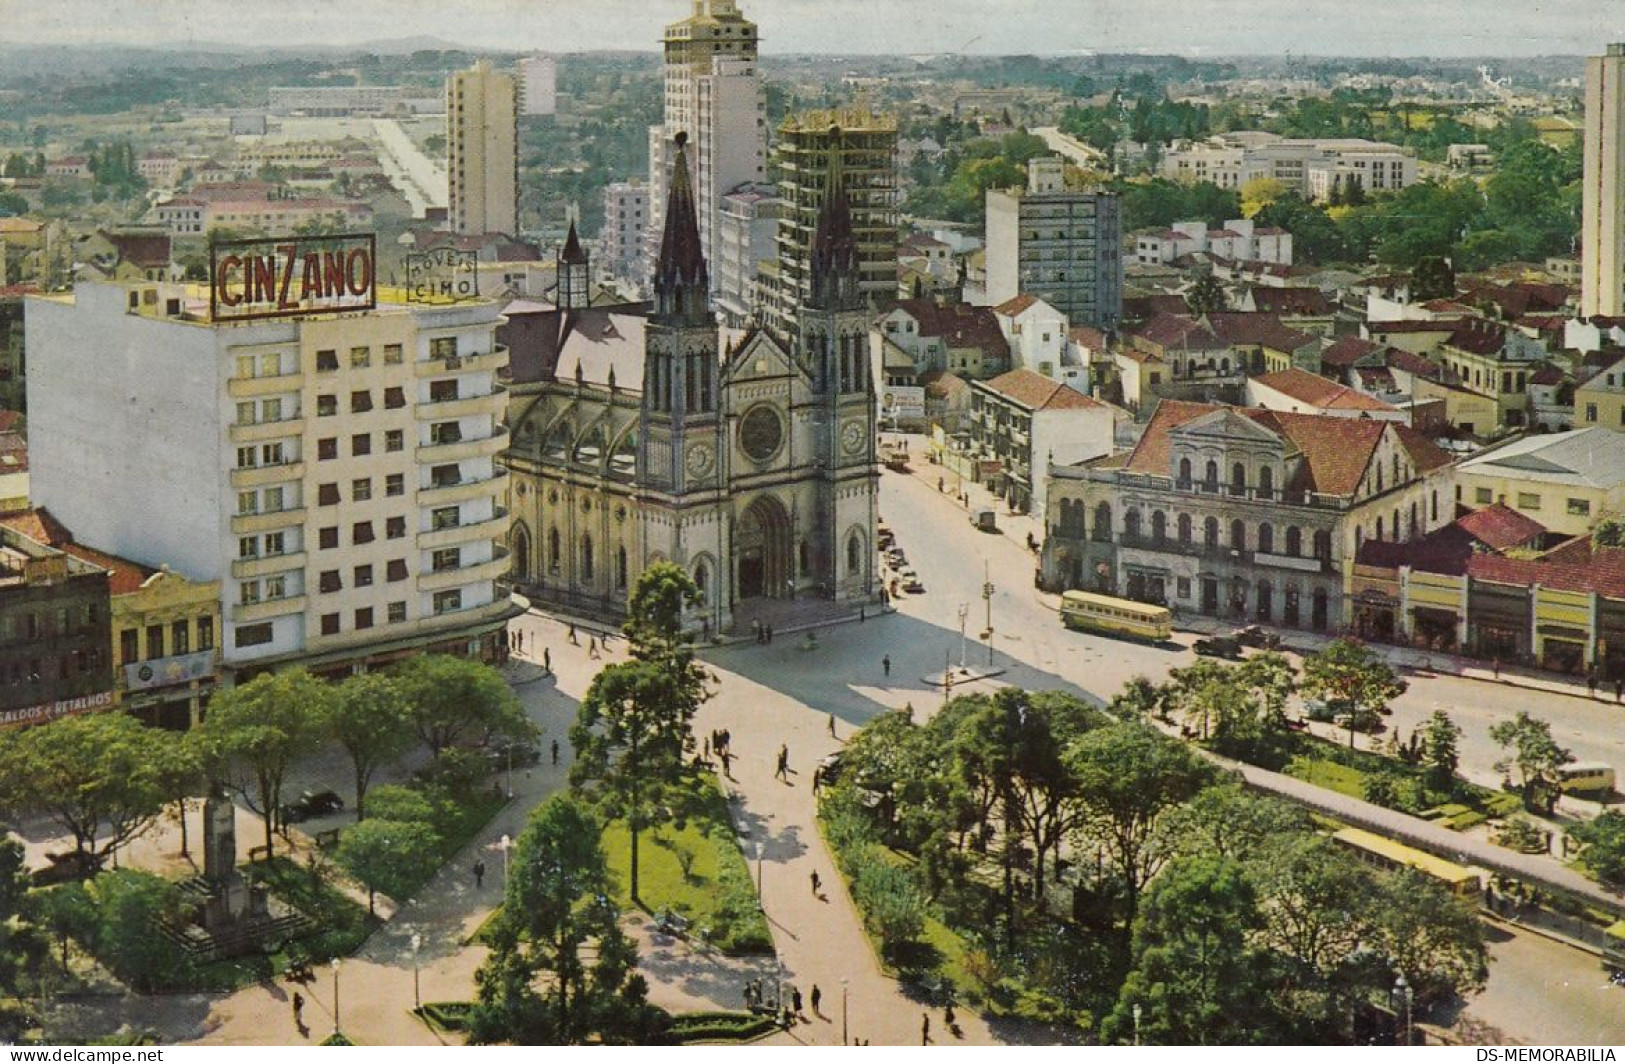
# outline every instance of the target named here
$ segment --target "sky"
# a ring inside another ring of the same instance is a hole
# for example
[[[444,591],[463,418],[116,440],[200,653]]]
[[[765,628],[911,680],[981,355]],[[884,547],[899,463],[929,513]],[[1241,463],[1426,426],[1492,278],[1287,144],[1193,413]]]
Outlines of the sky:
[[[1606,41],[1625,40],[1625,0],[971,0],[741,0],[740,6],[761,28],[764,52],[1050,54],[1093,51],[1175,52],[1195,56],[1217,54],[1395,56],[1598,54]],[[53,43],[151,45],[221,42],[240,45],[350,44],[425,35],[473,48],[562,52],[608,49],[653,50],[664,24],[688,13],[690,0],[44,0],[0,0],[0,44]]]

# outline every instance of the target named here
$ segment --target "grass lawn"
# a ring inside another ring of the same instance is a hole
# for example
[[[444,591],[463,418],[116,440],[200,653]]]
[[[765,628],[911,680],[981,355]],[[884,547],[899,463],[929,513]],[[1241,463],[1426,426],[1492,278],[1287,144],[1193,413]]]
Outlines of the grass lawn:
[[[1292,759],[1284,770],[1286,774],[1317,786],[1363,800],[1365,774],[1357,769],[1327,761],[1300,756]]]

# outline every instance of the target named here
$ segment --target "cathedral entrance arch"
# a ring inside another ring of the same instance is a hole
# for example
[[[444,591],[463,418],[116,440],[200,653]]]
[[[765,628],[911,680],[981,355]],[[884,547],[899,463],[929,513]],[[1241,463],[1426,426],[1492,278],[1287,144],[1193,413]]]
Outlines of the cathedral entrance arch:
[[[782,502],[769,494],[756,498],[739,517],[736,527],[735,539],[737,572],[735,584],[738,598],[784,597],[793,578],[791,526],[789,516]]]

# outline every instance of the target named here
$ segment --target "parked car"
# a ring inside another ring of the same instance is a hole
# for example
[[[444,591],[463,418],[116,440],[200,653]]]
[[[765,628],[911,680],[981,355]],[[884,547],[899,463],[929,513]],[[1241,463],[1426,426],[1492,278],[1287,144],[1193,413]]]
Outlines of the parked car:
[[[1227,636],[1216,636],[1196,640],[1193,646],[1194,653],[1204,656],[1211,656],[1234,660],[1242,660],[1242,645],[1237,639]]]
[[[313,818],[327,815],[343,810],[345,802],[337,793],[331,790],[324,790],[315,792],[305,791],[297,800],[283,805],[281,811],[281,819],[284,824],[300,823]]]
[[[1277,633],[1253,625],[1241,629],[1235,632],[1232,637],[1243,646],[1273,650],[1280,649],[1283,642]]]
[[[923,584],[917,576],[909,575],[904,580],[902,586],[904,591],[913,594],[925,593],[925,588]]]
[[[980,531],[989,532],[998,532],[996,511],[987,507],[981,507],[971,511],[969,517],[970,522]]]

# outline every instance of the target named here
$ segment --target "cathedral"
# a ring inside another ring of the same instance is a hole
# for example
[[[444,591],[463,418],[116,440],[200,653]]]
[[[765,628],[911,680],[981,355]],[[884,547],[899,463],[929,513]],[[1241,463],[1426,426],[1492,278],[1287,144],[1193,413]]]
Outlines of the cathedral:
[[[876,407],[867,347],[869,312],[859,290],[859,251],[837,155],[824,177],[822,201],[808,256],[809,290],[784,336],[756,326],[725,342],[708,303],[709,285],[684,137],[678,135],[651,303],[591,306],[589,264],[573,228],[559,256],[557,305],[511,303],[499,339],[510,348],[510,443],[504,459],[510,475],[512,579],[519,590],[537,602],[609,619],[623,616],[628,591],[645,565],[673,561],[689,571],[704,598],[690,623],[710,633],[730,630],[736,610],[752,600],[809,597],[857,604],[879,598],[874,539],[877,520]]]

